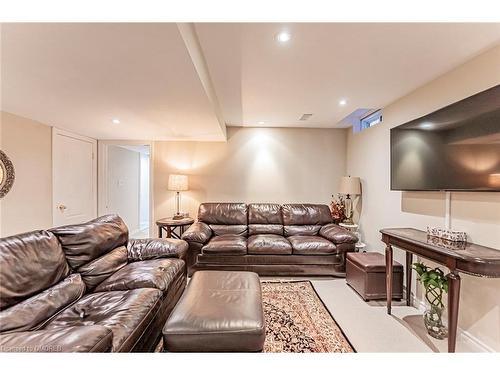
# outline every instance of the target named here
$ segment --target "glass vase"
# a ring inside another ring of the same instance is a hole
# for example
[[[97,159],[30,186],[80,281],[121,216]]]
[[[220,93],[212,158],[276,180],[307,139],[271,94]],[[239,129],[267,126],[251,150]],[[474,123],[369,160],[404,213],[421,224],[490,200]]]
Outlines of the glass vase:
[[[448,330],[443,320],[444,307],[436,305],[429,304],[423,316],[425,326],[430,336],[440,340],[445,339],[448,335]]]

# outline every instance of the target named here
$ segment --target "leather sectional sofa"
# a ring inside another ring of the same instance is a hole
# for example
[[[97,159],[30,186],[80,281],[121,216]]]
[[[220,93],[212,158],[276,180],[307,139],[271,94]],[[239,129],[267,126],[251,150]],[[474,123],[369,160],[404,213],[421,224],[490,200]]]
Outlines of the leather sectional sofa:
[[[354,234],[333,223],[328,205],[310,204],[257,204],[231,203],[204,203],[199,206],[198,219],[181,237],[189,243],[188,260],[188,273],[203,269],[254,271],[261,275],[322,275],[345,276],[346,252],[354,251],[357,238]]]
[[[128,228],[117,215],[108,215],[84,224],[64,226],[50,230],[41,230],[0,239],[0,351],[45,352],[49,351],[76,352],[110,351],[117,352],[140,351],[153,351],[159,341],[162,328],[168,316],[180,297],[186,285],[186,266],[184,260],[188,245],[182,240],[128,240]]]

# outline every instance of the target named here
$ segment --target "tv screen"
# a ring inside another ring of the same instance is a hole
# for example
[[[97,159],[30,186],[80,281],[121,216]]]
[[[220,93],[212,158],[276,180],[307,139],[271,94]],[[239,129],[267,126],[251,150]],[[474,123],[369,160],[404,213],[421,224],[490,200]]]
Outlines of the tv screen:
[[[436,190],[455,191],[500,191],[500,84],[487,90],[436,111],[427,115],[391,129],[391,190],[414,191]]]

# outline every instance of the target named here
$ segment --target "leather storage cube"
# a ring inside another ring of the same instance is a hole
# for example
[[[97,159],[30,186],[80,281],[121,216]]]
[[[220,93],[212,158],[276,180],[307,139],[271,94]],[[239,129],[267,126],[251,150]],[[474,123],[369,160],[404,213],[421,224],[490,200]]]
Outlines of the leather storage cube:
[[[346,265],[346,283],[353,288],[365,301],[369,300],[386,299],[386,274],[385,257],[382,253],[370,252],[368,253],[348,253]],[[393,299],[403,299],[403,266],[394,260],[393,265]]]

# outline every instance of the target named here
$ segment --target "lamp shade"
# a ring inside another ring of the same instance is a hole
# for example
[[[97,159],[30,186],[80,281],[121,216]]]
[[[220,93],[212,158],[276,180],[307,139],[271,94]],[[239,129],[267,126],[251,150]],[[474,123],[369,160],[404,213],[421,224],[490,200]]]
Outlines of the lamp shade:
[[[344,194],[356,195],[360,195],[361,193],[361,187],[360,178],[358,177],[345,176],[341,178],[341,180],[339,189],[339,193]]]
[[[169,174],[168,186],[168,190],[173,191],[184,191],[188,190],[188,176],[186,175],[179,175],[171,174],[170,176]]]

